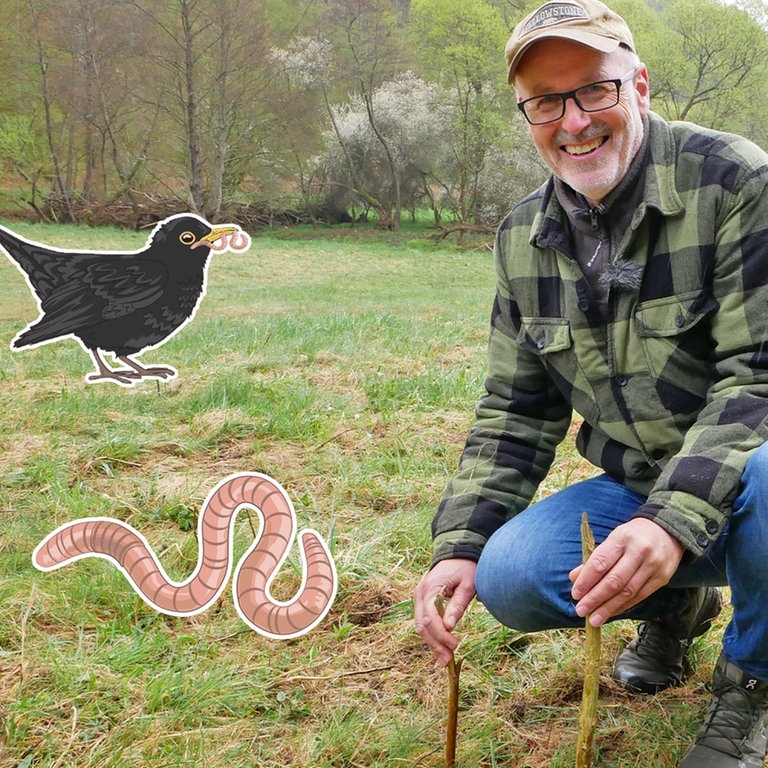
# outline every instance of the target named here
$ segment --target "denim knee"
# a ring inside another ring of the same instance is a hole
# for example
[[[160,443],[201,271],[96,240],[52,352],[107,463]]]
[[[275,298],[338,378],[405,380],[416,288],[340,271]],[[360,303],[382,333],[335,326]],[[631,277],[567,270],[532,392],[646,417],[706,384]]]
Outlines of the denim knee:
[[[521,583],[516,579],[500,579],[495,576],[496,568],[489,561],[489,557],[481,557],[476,574],[476,586],[477,598],[484,606],[499,622],[517,631],[524,632],[538,631],[540,627],[532,626],[527,616],[526,605],[523,599],[524,591],[519,589]]]
[[[581,534],[582,509],[590,509],[590,523],[599,542],[618,525],[626,522],[646,499],[605,475],[574,483],[536,502],[509,520],[490,537],[480,558],[476,575],[476,587],[478,598],[501,623],[520,631],[532,632],[550,629],[583,626],[585,620],[576,615],[568,572],[582,561]]]
[[[570,595],[570,585],[565,574],[557,576],[548,572],[547,563],[539,560],[525,547],[509,547],[503,535],[492,537],[486,546],[479,561],[475,579],[477,598],[499,622],[517,631],[524,632],[534,632],[558,628],[583,625],[583,620],[577,616]]]

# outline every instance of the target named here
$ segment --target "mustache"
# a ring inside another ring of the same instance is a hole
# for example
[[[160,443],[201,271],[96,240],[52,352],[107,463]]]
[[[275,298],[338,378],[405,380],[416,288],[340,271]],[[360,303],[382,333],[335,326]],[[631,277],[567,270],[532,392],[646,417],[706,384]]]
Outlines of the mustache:
[[[586,142],[609,135],[611,132],[608,127],[603,124],[601,125],[592,124],[584,130],[575,135],[563,130],[558,131],[554,137],[553,142],[559,145],[587,143]]]

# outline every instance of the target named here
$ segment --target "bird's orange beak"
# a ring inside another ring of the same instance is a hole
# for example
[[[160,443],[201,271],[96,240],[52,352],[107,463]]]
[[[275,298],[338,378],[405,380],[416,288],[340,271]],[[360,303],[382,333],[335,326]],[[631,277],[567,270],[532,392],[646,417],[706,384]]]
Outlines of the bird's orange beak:
[[[194,248],[202,245],[206,245],[217,250],[222,250],[227,247],[227,239],[240,231],[239,227],[231,226],[224,226],[222,227],[213,227],[209,233],[198,240],[192,247]]]

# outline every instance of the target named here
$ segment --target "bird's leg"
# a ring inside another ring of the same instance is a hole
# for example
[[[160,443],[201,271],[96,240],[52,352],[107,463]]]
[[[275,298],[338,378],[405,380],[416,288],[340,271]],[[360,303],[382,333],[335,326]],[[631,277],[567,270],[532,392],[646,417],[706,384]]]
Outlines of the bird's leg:
[[[90,374],[86,377],[88,381],[94,381],[105,380],[114,381],[120,384],[133,385],[141,376],[134,370],[129,370],[123,369],[115,370],[108,367],[99,353],[97,349],[88,349],[99,372]]]
[[[116,359],[132,368],[138,378],[158,378],[162,379],[173,378],[177,376],[177,372],[174,368],[165,366],[157,366],[145,367],[140,364],[126,355],[117,356]]]

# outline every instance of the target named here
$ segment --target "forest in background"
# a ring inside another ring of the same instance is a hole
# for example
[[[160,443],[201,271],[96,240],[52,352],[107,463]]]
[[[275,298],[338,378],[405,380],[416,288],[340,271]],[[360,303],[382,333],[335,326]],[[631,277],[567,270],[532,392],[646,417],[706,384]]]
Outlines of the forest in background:
[[[381,225],[397,230],[404,218],[426,210],[436,224],[493,225],[513,203],[544,178],[545,171],[527,138],[524,122],[514,107],[514,91],[506,83],[502,50],[513,26],[541,0],[306,0],[295,3],[267,0],[4,0],[0,4],[0,78],[0,209],[6,215],[61,222],[114,223],[138,228],[182,208],[215,220],[232,219],[249,227],[319,221],[335,224],[373,217]],[[609,4],[627,19],[651,78],[652,108],[664,116],[740,133],[768,148],[766,2],[750,0],[724,5],[711,0],[609,0]]]

